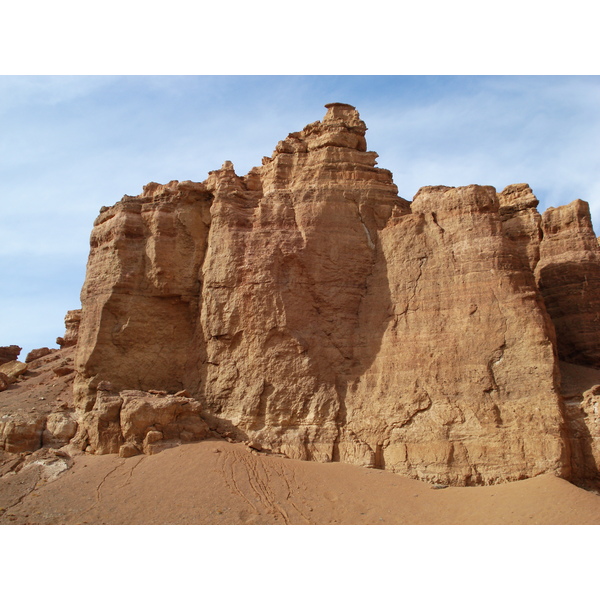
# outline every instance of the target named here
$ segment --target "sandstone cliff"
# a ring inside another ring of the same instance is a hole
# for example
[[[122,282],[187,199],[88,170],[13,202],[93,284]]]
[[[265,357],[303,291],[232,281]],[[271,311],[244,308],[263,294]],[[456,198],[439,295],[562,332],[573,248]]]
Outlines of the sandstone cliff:
[[[485,484],[552,473],[568,477],[582,471],[574,457],[586,456],[585,480],[596,479],[600,444],[574,445],[574,431],[585,427],[590,438],[598,437],[596,419],[574,417],[561,392],[558,359],[600,368],[600,252],[584,201],[538,214],[536,196],[526,184],[511,185],[500,193],[490,186],[422,187],[411,203],[399,197],[390,172],[376,167],[377,154],[366,150],[365,125],[353,106],[329,103],[325,117],[280,141],[271,157],[242,177],[228,161],[202,183],[173,181],[165,185],[149,183],[138,197],[127,196],[110,208],[102,208],[94,226],[81,312],[69,313],[63,346],[76,345],[74,396],[80,430],[72,442],[91,452],[150,453],[153,444],[182,436],[191,442],[213,432],[294,458],[351,463],[385,469],[426,480],[455,485]],[[129,413],[138,406],[146,416],[136,426]],[[589,393],[577,401],[591,404]]]

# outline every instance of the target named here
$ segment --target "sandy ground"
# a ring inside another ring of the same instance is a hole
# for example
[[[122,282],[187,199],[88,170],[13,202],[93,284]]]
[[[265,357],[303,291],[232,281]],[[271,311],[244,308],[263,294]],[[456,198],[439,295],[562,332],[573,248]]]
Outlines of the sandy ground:
[[[114,455],[94,456],[83,454],[75,457],[70,468],[66,469],[69,460],[56,455],[32,462],[18,472],[7,473],[0,480],[0,524],[399,524],[600,524],[600,497],[553,476],[547,475],[528,480],[488,487],[436,489],[429,484],[386,472],[336,463],[324,464],[298,461],[249,451],[245,445],[210,440],[169,449],[155,455],[123,459]]]

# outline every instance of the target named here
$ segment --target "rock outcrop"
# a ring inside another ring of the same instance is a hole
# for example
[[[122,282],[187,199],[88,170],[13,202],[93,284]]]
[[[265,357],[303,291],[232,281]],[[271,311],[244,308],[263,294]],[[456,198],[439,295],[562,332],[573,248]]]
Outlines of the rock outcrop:
[[[9,346],[0,347],[0,365],[7,363],[7,362],[16,361],[22,349],[22,348],[16,345]]]
[[[62,349],[76,345],[78,339],[78,335],[81,318],[81,309],[68,311],[64,319],[66,332],[65,330],[65,336],[56,338],[56,342]]]
[[[365,125],[353,106],[329,103],[325,117],[278,143],[272,156],[241,177],[228,160],[202,183],[188,181],[146,185],[141,194],[102,208],[94,224],[81,310],[67,312],[65,336],[57,340],[62,350],[36,352],[27,365],[13,359],[0,367],[5,387],[25,376],[74,383],[73,398],[42,414],[16,412],[0,421],[0,450],[17,452],[66,447],[94,453],[151,454],[178,443],[202,440],[214,433],[256,448],[306,460],[339,461],[384,469],[434,482],[457,485],[487,484],[553,473],[587,484],[599,481],[600,315],[600,251],[585,201],[537,213],[537,199],[527,184],[514,184],[497,193],[491,186],[422,187],[411,203],[399,196],[390,171],[376,167],[377,153],[366,150]],[[585,384],[577,384],[577,369],[585,369]],[[18,346],[0,356],[11,358]]]
[[[13,453],[17,453],[38,450],[42,445],[42,437],[45,427],[46,419],[40,415],[29,415],[21,413],[3,415],[0,419],[0,450]]]
[[[17,381],[19,377],[23,375],[28,369],[28,365],[16,360],[14,360],[0,365],[0,373],[5,374],[8,384],[11,384]]]
[[[43,347],[41,348],[35,349],[29,352],[25,360],[26,364],[48,355],[52,353],[53,351],[47,347]]]
[[[512,480],[548,472],[568,476],[572,467],[568,416],[561,393],[558,359],[596,365],[600,352],[597,324],[598,246],[583,201],[539,215],[535,196],[527,184],[515,184],[498,193],[490,186],[423,187],[411,203],[399,197],[390,172],[376,167],[377,153],[366,151],[365,126],[353,106],[331,103],[324,119],[286,137],[262,165],[239,177],[229,161],[202,183],[172,181],[167,185],[147,184],[139,197],[125,197],[113,207],[102,209],[93,229],[77,345],[75,399],[80,415],[79,443],[94,452],[138,453],[168,439],[201,439],[210,427],[224,435],[297,458],[362,464],[437,482],[462,485]],[[189,389],[192,426],[170,428],[174,394]],[[126,425],[128,410],[138,406],[141,413],[135,433]],[[149,390],[164,390],[166,400],[157,400]]]
[[[161,449],[183,442],[200,441],[209,435],[209,427],[201,416],[202,410],[201,404],[193,399],[174,395],[145,393],[135,390],[114,393],[106,389],[99,389],[93,409],[83,416],[77,437],[72,440],[73,444],[90,453],[99,454],[119,453],[123,458],[142,453],[152,454]]]

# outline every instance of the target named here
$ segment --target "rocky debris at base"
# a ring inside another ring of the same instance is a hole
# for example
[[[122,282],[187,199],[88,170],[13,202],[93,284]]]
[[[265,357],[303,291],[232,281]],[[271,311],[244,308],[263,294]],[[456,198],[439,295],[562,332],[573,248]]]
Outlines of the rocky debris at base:
[[[40,448],[42,444],[42,435],[45,427],[46,419],[44,415],[16,413],[14,414],[2,415],[0,418],[0,450],[12,453],[29,452],[34,451]]]
[[[209,427],[202,417],[202,405],[194,399],[168,394],[161,395],[135,390],[126,390],[116,394],[107,391],[99,390],[92,410],[83,414],[80,419],[80,430],[71,443],[82,450],[95,454],[117,453],[124,458],[142,453],[151,454],[176,444],[202,440],[209,436]]]
[[[13,412],[15,413],[5,414],[0,417],[0,450],[11,453],[32,452],[37,450],[43,446],[53,448],[60,448],[68,443],[77,431],[77,423],[72,413],[68,412],[54,412],[47,415],[36,413]]]
[[[15,361],[0,366],[0,370],[8,370],[12,375],[10,383],[0,395],[0,450],[11,453],[33,452],[42,447],[57,449],[67,444],[76,432],[77,426],[72,399],[73,374],[58,376],[53,370],[58,364],[73,365],[73,349],[63,350],[56,349],[48,354],[43,353],[30,362],[22,363]],[[8,375],[0,374],[0,380],[8,383]]]

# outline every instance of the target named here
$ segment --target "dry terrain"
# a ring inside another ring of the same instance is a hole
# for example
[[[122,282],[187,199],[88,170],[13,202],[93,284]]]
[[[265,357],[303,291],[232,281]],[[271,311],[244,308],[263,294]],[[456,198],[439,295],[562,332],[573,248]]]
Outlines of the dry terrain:
[[[487,185],[421,187],[411,202],[400,197],[390,171],[377,167],[377,153],[367,149],[366,126],[353,106],[331,102],[323,118],[280,140],[271,156],[242,176],[228,160],[203,181],[149,182],[140,193],[101,208],[93,226],[81,309],[68,311],[59,349],[37,348],[20,360],[18,345],[0,346],[0,524],[355,524],[600,523],[600,251],[587,202],[580,200],[539,213],[533,189],[521,182],[499,191]]]
[[[577,487],[550,474],[523,481],[484,487],[440,488],[384,471],[335,463],[325,464],[281,458],[249,450],[245,445],[212,440],[171,448],[155,455],[123,459],[115,455],[93,456],[83,454],[75,457],[72,466],[52,481],[44,482],[43,477],[51,479],[60,469],[60,457],[52,464],[30,466],[0,480],[1,524],[387,524],[600,524],[600,496]]]

